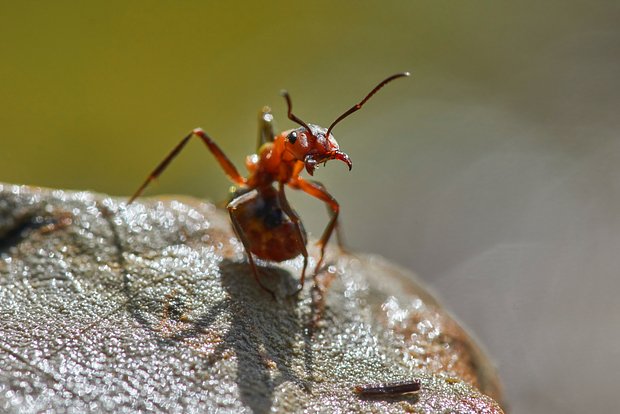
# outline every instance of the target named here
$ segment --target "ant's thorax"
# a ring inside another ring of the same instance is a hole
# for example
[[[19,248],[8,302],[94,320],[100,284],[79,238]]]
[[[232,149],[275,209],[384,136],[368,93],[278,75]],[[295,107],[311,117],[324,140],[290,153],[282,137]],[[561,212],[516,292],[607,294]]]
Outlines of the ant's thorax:
[[[286,143],[286,137],[283,133],[275,137],[273,142],[263,144],[256,153],[246,157],[246,167],[249,173],[246,184],[249,188],[255,188],[269,186],[276,182],[286,183],[298,176],[303,168],[303,162],[297,159],[287,150]]]

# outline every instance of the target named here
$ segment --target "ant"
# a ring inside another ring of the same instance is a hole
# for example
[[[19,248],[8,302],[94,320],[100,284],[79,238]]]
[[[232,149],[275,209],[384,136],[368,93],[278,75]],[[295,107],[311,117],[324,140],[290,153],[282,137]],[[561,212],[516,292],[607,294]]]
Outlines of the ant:
[[[326,129],[317,125],[306,123],[292,113],[292,101],[287,91],[281,91],[288,108],[288,119],[302,126],[275,135],[270,107],[264,107],[259,117],[259,135],[257,152],[246,158],[246,167],[249,173],[248,177],[241,176],[236,168],[215,142],[200,127],[191,131],[152,172],[129,200],[129,205],[140,195],[151,181],[157,178],[180,152],[191,138],[195,136],[201,139],[214,156],[230,180],[238,186],[227,206],[233,229],[243,245],[257,283],[274,297],[274,292],[262,284],[253,256],[266,260],[280,262],[302,255],[304,259],[299,286],[295,293],[299,293],[304,285],[306,270],[308,265],[307,236],[300,218],[288,203],[284,190],[285,185],[304,192],[326,203],[331,217],[318,243],[320,247],[320,256],[315,269],[315,275],[322,265],[326,246],[334,230],[338,233],[339,204],[321,183],[303,179],[299,175],[304,168],[312,176],[318,165],[334,159],[342,161],[351,169],[352,163],[348,155],[341,151],[331,132],[339,122],[358,110],[378,91],[389,82],[401,77],[410,76],[408,72],[393,74],[379,83],[359,102],[341,115]],[[338,241],[342,248],[341,239],[338,235]]]

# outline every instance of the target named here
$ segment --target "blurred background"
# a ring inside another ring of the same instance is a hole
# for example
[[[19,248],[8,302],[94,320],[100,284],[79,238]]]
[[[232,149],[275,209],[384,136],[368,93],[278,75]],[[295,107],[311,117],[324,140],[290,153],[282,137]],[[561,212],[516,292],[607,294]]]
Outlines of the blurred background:
[[[292,95],[296,114],[306,121],[326,126],[389,74],[409,69],[413,77],[392,83],[333,131],[343,150],[351,156],[355,167],[349,173],[343,163],[331,163],[315,174],[340,201],[347,242],[354,250],[377,253],[417,272],[487,347],[503,379],[511,413],[560,413],[615,412],[620,374],[620,205],[620,3],[613,1],[548,0],[511,2],[385,1],[381,2],[281,1],[246,3],[192,1],[6,2],[0,6],[0,181],[63,188],[95,190],[125,197],[133,192],[152,169],[191,128],[202,126],[242,170],[244,157],[255,150],[258,110],[267,103],[273,107],[279,129],[291,129],[279,91],[286,87]],[[176,193],[224,201],[229,183],[211,156],[198,141],[191,143],[147,194]],[[323,205],[307,196],[291,194],[292,203],[316,236],[328,221]]]

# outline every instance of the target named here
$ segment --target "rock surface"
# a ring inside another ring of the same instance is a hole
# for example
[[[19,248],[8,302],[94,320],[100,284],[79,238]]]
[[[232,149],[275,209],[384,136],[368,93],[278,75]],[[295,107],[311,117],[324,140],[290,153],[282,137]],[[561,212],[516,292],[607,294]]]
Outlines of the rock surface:
[[[128,205],[122,200],[86,192],[72,192],[0,184],[0,412],[82,411],[133,412],[138,411],[193,412],[354,412],[501,413],[499,383],[494,370],[476,344],[416,281],[413,275],[376,257],[328,251],[328,268],[320,275],[324,283],[330,282],[323,311],[312,299],[310,282],[297,299],[291,296],[300,273],[300,258],[280,264],[260,263],[265,283],[277,291],[276,301],[256,284],[241,246],[232,233],[226,216],[204,201],[192,199],[152,199]],[[418,379],[423,387],[418,395],[375,399],[362,399],[351,390],[356,385]],[[321,311],[323,316],[316,327],[311,320]]]

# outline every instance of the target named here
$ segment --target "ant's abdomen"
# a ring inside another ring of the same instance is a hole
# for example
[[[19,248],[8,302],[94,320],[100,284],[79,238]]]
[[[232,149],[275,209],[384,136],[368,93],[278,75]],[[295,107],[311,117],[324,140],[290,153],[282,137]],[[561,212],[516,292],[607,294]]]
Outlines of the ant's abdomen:
[[[251,252],[261,259],[279,262],[294,258],[302,253],[302,242],[305,247],[307,236],[302,224],[300,224],[303,240],[299,241],[299,236],[295,224],[283,210],[276,190],[272,186],[243,193],[236,193],[230,204],[230,210],[233,220],[239,228],[235,228],[234,222],[233,227],[237,235]]]

